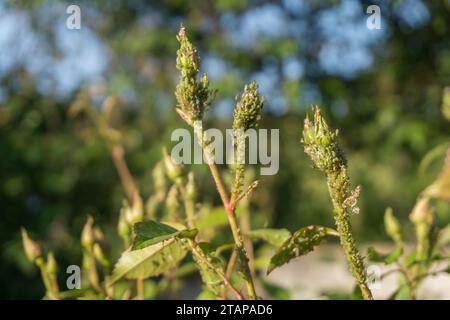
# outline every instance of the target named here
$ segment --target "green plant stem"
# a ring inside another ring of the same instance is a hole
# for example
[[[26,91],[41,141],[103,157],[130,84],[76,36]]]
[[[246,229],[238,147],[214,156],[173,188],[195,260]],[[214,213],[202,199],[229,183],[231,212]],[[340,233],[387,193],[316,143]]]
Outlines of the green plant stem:
[[[121,182],[124,188],[130,203],[133,203],[135,196],[138,192],[136,185],[125,160],[125,153],[124,148],[120,145],[114,145],[111,149],[111,155],[115,166],[121,180]]]
[[[105,293],[108,298],[113,299],[115,294],[115,289],[113,285],[111,286],[109,285],[110,281],[110,276],[106,274],[104,284],[105,289]],[[109,272],[108,273],[109,275]]]
[[[230,258],[228,262],[225,274],[225,276],[227,279],[231,279],[232,274],[237,260],[237,254],[236,250],[233,250],[231,254]],[[227,291],[225,290],[223,294],[223,299],[225,300],[227,295]]]
[[[121,298],[121,300],[129,300],[131,295],[131,287],[129,286],[124,292]]]
[[[236,249],[243,253],[246,261],[242,264],[245,269],[244,272],[249,275],[245,280],[247,288],[247,292],[250,299],[255,300],[257,299],[257,297],[253,281],[251,274],[247,255],[245,249],[243,239],[240,233],[235,213],[235,202],[231,202],[228,196],[227,191],[223,182],[218,168],[213,159],[215,158],[210,153],[203,140],[203,136],[197,136],[198,141],[204,152],[210,171],[224,207],[232,233],[236,248]],[[193,126],[192,124],[181,110],[177,109],[177,111],[181,117],[188,125]]]
[[[407,269],[410,266],[399,263],[400,271],[404,276],[406,280],[406,286],[408,287],[409,295],[409,299],[414,300],[416,300],[416,292],[418,284],[419,279],[421,278],[417,276],[415,272],[415,262],[412,266],[412,270]]]
[[[417,256],[418,260],[422,262],[415,264],[411,273],[410,288],[410,297],[413,301],[417,299],[417,291],[419,284],[422,279],[421,275],[426,274],[428,270],[428,266],[425,264],[430,261],[427,261],[426,256],[427,255],[426,250],[429,241],[427,236],[421,241],[419,241],[416,247]]]
[[[230,259],[229,259],[225,274],[228,279],[230,279],[236,263],[237,259],[237,254],[236,250],[233,250],[231,254]]]
[[[410,273],[411,277],[410,298],[414,300],[417,298],[417,289],[421,280],[421,275],[427,273],[430,266],[429,258],[430,242],[429,236],[433,219],[431,211],[427,205],[430,199],[427,197],[423,197],[418,200],[410,216],[410,218],[415,226],[415,230],[417,242],[416,249],[416,260],[421,262],[414,265]]]
[[[59,293],[57,289],[58,288],[55,288],[51,282],[51,280],[47,271],[46,268],[44,260],[42,258],[38,258],[36,261],[36,265],[39,267],[41,274],[42,279],[44,283],[44,285],[46,289],[46,293],[49,299],[54,300],[58,300],[59,298]]]
[[[415,277],[410,280],[411,282],[418,281],[429,276],[435,276],[439,274],[440,273],[446,273],[447,271],[447,269],[441,269],[443,270],[439,270],[431,272],[424,273]],[[410,287],[410,283],[409,281],[405,284],[401,284],[397,289],[395,292],[396,293],[398,292],[406,286],[408,286],[409,289]]]
[[[254,278],[255,275],[254,262],[254,249],[253,244],[250,238],[246,237],[244,237],[244,243],[247,253],[249,261],[249,266],[251,274]],[[240,216],[240,224],[242,228],[244,234],[249,234],[251,230],[250,215],[248,205],[247,201],[243,211]]]
[[[215,163],[211,163],[210,162],[209,167],[211,173],[217,189],[222,201],[226,211],[227,211],[228,214],[228,208],[230,203],[228,195],[224,184],[220,175],[220,173],[216,164]]]
[[[224,273],[213,265],[203,253],[202,251],[198,249],[197,243],[195,240],[189,239],[189,243],[193,253],[195,254],[198,259],[204,263],[220,277],[226,286],[228,286],[233,292],[239,300],[245,300],[243,295],[233,286]]]
[[[195,239],[190,239],[189,244],[193,253],[197,258],[208,266],[212,270],[220,276],[225,285],[231,289],[239,300],[244,300],[244,298],[240,292],[233,286],[229,280],[229,276],[226,275],[220,270],[213,265],[198,247],[197,243]],[[187,199],[186,194],[186,189],[181,181],[178,184],[179,189],[183,199],[184,199],[184,203],[188,224],[190,228],[195,228],[194,218],[195,210],[195,205],[192,200]]]
[[[85,250],[87,251],[83,254],[86,254],[85,258],[88,262],[88,267],[86,271],[87,271],[89,282],[91,283],[92,287],[96,289],[98,292],[103,293],[103,289],[100,284],[99,278],[96,266],[96,260],[94,254],[90,251]]]
[[[257,297],[249,265],[248,258],[246,253],[242,236],[238,225],[234,208],[231,204],[229,199],[223,182],[216,164],[210,161],[209,167],[222,201],[227,214],[228,221],[230,226],[235,244],[237,249],[244,253],[246,260],[242,267],[247,269],[243,271],[249,275],[245,280],[248,294],[249,298],[253,300],[257,299]]]
[[[344,204],[341,187],[342,187],[341,180],[337,174],[328,174],[328,185],[330,196],[331,196],[335,213],[335,220],[340,239],[341,244],[343,248],[352,273],[356,280],[360,288],[362,295],[365,300],[374,300],[371,292],[367,285],[367,274],[364,262],[356,246],[356,244],[352,234],[352,229],[350,221],[350,214],[346,210]]]

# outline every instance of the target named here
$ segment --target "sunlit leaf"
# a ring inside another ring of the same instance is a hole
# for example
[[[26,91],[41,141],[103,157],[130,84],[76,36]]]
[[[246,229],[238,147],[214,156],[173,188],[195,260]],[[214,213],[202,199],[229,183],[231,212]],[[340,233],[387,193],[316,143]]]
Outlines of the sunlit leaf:
[[[166,241],[160,242],[142,249],[130,251],[128,250],[124,252],[115,266],[111,279],[110,285],[123,278],[132,279],[143,279],[154,276],[157,276],[174,267],[183,259],[187,251],[181,240],[173,238]]]
[[[258,239],[263,240],[274,246],[281,246],[291,235],[291,233],[286,229],[271,229],[268,228],[264,229],[259,229],[250,231],[247,235],[249,238],[254,239]]]
[[[144,222],[139,222],[134,225],[133,228],[135,236],[133,243],[132,250],[142,249],[149,246],[175,237],[182,238],[194,238],[198,233],[196,229],[187,229],[179,230],[173,227],[166,224],[161,223],[154,221],[142,221]],[[183,225],[178,227],[183,228]]]
[[[179,232],[179,230],[165,224],[160,223],[155,221],[145,221],[134,224],[133,229],[135,236],[133,243],[132,250],[141,249],[146,247],[168,239],[175,237]]]
[[[321,226],[310,226],[299,229],[290,238],[286,240],[271,259],[267,272],[267,275],[276,268],[288,263],[292,259],[306,254],[313,250],[315,246],[319,245],[328,235],[337,235],[336,231],[332,229]]]

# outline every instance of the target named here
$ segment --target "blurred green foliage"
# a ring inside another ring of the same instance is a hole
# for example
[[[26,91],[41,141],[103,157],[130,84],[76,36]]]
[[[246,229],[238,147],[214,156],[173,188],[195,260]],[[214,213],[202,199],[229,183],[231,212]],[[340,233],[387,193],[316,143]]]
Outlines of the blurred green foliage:
[[[346,26],[342,21],[358,19],[364,22],[367,1],[359,2],[357,16],[346,16],[344,8],[354,1],[312,1],[296,7],[293,1],[195,1],[173,0],[149,1],[76,1],[82,9],[82,28],[92,31],[107,50],[103,58],[107,64],[99,79],[85,79],[64,95],[55,97],[54,84],[42,88],[47,76],[33,74],[24,62],[33,60],[33,47],[28,48],[28,57],[0,74],[0,257],[1,298],[40,298],[43,292],[38,273],[25,261],[20,240],[20,225],[26,225],[32,237],[51,245],[61,266],[77,263],[81,258],[78,238],[87,215],[92,213],[107,235],[115,230],[124,193],[105,142],[89,131],[90,122],[82,116],[73,119],[67,113],[69,106],[80,97],[79,92],[88,92],[97,108],[108,95],[118,95],[123,103],[120,130],[123,134],[128,164],[145,200],[154,190],[151,169],[160,158],[162,146],[170,146],[170,131],[183,125],[173,110],[175,105],[174,91],[177,74],[175,67],[176,33],[181,22],[188,27],[191,39],[196,43],[210,68],[211,87],[218,89],[217,104],[208,115],[208,125],[224,129],[230,127],[231,109],[227,108],[242,85],[256,78],[267,79],[261,89],[268,103],[261,128],[280,128],[280,170],[277,175],[265,177],[253,196],[252,227],[288,227],[292,231],[309,224],[332,225],[331,206],[321,174],[311,169],[300,144],[302,120],[311,103],[320,104],[330,123],[338,129],[348,157],[351,180],[362,186],[360,202],[361,212],[354,220],[356,237],[366,241],[384,239],[383,216],[386,207],[393,207],[400,222],[406,220],[419,192],[433,180],[442,164],[443,154],[418,174],[419,164],[427,152],[447,141],[450,134],[448,122],[441,116],[442,94],[445,86],[450,84],[450,5],[448,1],[380,1],[383,20],[382,36],[366,44],[366,57],[372,64],[350,75],[329,70],[321,63],[320,52],[327,42],[342,41],[342,34],[352,37],[355,25]],[[54,28],[67,17],[65,10],[69,3],[40,1],[7,1],[0,4],[2,16],[9,12],[25,14],[33,31],[56,59],[63,57]],[[220,203],[204,166],[194,167],[199,192],[214,205]],[[330,36],[320,23],[327,14],[338,17],[335,33]],[[448,205],[440,205],[436,213],[439,224],[450,223]],[[428,18],[414,23],[403,17],[402,13],[420,17],[419,3],[425,7]],[[249,31],[251,41],[243,44],[234,38],[241,32]],[[273,31],[257,32],[261,18]],[[288,31],[276,27],[280,14]],[[15,51],[5,50],[2,54],[13,57]],[[64,29],[67,35],[80,31]],[[61,77],[71,77],[74,69]],[[363,22],[355,28],[366,28]],[[24,20],[17,19],[18,28]]]

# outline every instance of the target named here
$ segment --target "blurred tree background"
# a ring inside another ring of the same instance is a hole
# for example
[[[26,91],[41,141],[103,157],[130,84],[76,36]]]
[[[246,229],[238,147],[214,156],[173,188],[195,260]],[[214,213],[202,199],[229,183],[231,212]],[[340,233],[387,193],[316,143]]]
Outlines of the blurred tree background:
[[[64,273],[66,265],[80,263],[79,234],[89,212],[104,227],[106,234],[114,232],[124,192],[105,143],[89,132],[87,119],[72,119],[68,114],[69,107],[87,95],[98,109],[109,94],[119,96],[122,105],[121,129],[125,136],[125,147],[130,168],[145,200],[153,190],[151,168],[160,159],[162,146],[170,144],[170,132],[183,124],[175,113],[174,90],[178,75],[175,68],[175,58],[178,45],[175,36],[181,22],[185,25],[202,58],[202,67],[219,93],[208,117],[208,125],[224,129],[230,127],[234,98],[248,81],[257,80],[267,100],[262,128],[280,128],[280,169],[277,175],[264,177],[254,197],[254,224],[296,229],[307,224],[332,224],[331,207],[323,177],[310,166],[300,143],[302,121],[311,104],[319,104],[333,126],[339,128],[354,182],[362,185],[361,214],[355,218],[355,232],[360,241],[384,240],[383,215],[386,207],[393,206],[397,216],[406,220],[418,194],[435,176],[444,157],[419,172],[419,165],[426,153],[450,139],[449,125],[440,114],[443,87],[450,84],[450,1],[399,0],[395,1],[206,0],[112,1],[17,1],[0,1],[0,277],[1,281],[0,298],[41,298],[43,290],[38,273],[23,255],[19,227],[25,225],[33,237],[44,242],[54,250]],[[195,168],[202,196],[215,204],[219,202],[205,168]],[[72,3],[81,7],[81,30],[71,30],[66,27],[67,8]],[[372,4],[381,6],[381,30],[368,30],[366,8]],[[450,223],[450,211],[443,205],[437,213],[439,223]]]

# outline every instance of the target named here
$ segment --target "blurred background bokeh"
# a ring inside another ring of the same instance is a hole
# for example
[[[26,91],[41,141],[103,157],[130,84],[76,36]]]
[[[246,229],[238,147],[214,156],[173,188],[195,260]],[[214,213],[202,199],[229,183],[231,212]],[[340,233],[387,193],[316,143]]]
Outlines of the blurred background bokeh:
[[[311,168],[300,143],[302,121],[311,104],[320,105],[329,122],[340,130],[342,144],[348,155],[351,179],[361,186],[361,214],[354,219],[356,237],[362,242],[384,241],[383,216],[386,207],[391,206],[402,221],[406,221],[417,195],[437,175],[444,155],[422,167],[424,157],[436,147],[450,141],[450,127],[441,114],[443,88],[450,83],[450,1],[399,0],[395,1],[206,0],[112,1],[91,0],[63,1],[0,1],[0,298],[40,298],[44,292],[38,272],[23,256],[19,228],[25,225],[32,236],[54,250],[61,267],[81,262],[79,234],[89,212],[103,228],[107,236],[114,233],[124,193],[105,142],[86,131],[88,120],[70,118],[68,108],[86,95],[97,109],[110,94],[119,97],[122,108],[121,125],[128,164],[145,200],[154,191],[151,170],[161,156],[161,147],[170,144],[170,132],[183,124],[174,111],[175,102],[174,91],[178,75],[174,65],[178,43],[175,37],[181,22],[187,27],[189,36],[200,52],[203,71],[207,73],[218,95],[207,119],[208,126],[229,128],[235,97],[248,81],[257,80],[266,99],[262,128],[280,128],[280,169],[277,175],[264,177],[252,204],[254,226],[286,227],[291,230],[309,224],[332,225],[331,207],[323,176]],[[195,167],[202,200],[220,204],[207,169]],[[81,7],[81,30],[71,30],[66,27],[67,8],[72,3]],[[366,9],[372,3],[381,7],[381,29],[368,30]],[[438,224],[450,223],[450,209],[443,204],[437,209]]]

